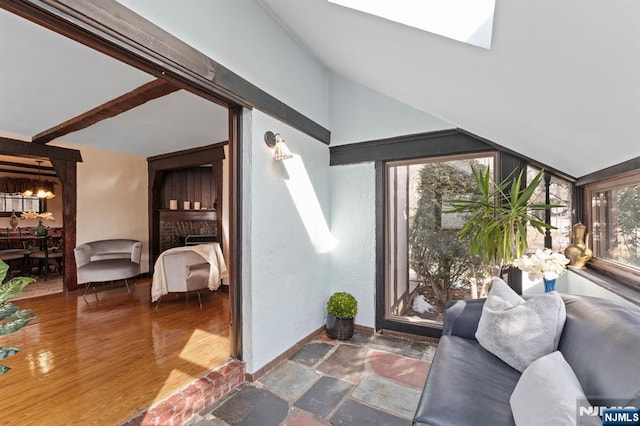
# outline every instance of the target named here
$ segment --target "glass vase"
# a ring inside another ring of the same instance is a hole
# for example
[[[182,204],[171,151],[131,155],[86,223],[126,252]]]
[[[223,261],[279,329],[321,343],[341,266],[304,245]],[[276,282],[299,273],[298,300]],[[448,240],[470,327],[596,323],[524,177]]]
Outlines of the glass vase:
[[[556,279],[547,279],[543,278],[544,285],[545,291],[546,292],[554,291],[555,289]]]
[[[47,227],[43,225],[42,221],[40,219],[38,223],[38,224],[34,229],[34,235],[37,236],[46,236],[47,234]]]

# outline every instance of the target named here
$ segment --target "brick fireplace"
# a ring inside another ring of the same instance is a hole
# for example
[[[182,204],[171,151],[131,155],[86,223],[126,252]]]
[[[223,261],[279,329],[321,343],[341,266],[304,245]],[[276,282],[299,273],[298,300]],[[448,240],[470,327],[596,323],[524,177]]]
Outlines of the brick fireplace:
[[[217,235],[218,224],[217,223],[217,215],[215,210],[201,210],[197,211],[177,210],[160,210],[160,252],[164,251],[170,248],[184,245],[186,236],[191,235]]]

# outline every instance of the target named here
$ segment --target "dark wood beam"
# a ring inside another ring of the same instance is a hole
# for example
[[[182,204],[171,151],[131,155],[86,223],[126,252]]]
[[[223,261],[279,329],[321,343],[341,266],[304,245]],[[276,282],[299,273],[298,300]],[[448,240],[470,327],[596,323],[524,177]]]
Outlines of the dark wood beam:
[[[33,143],[41,144],[45,144],[59,137],[88,127],[100,121],[110,118],[139,106],[151,100],[159,98],[179,90],[178,88],[164,80],[156,79],[137,88],[127,93],[68,120],[58,125],[44,131],[31,138]]]
[[[10,169],[0,168],[0,172],[5,173],[12,173],[16,174],[33,176],[52,177],[57,177],[57,174],[31,172],[27,171]]]
[[[32,143],[14,139],[2,137],[0,137],[0,154],[5,155],[11,155],[24,157],[43,158],[56,159],[75,162],[82,162],[82,159],[80,151],[73,149],[66,148]]]
[[[258,109],[275,118],[328,145],[330,141],[330,131],[286,104],[182,41],[114,0],[0,0],[0,7],[151,74],[171,82],[194,93],[227,107],[240,106]]]
[[[32,169],[44,171],[54,171],[53,167],[44,166],[40,166],[36,164],[24,163],[15,162],[7,161],[1,161],[0,159],[0,165],[16,167],[19,167],[25,169]]]
[[[74,291],[78,289],[77,276],[77,270],[75,261],[74,250],[76,245],[77,203],[77,166],[76,162],[56,159],[52,159],[52,164],[58,175],[62,186],[62,201],[63,211],[64,237],[63,248],[64,252],[63,279],[65,290],[70,291]]]

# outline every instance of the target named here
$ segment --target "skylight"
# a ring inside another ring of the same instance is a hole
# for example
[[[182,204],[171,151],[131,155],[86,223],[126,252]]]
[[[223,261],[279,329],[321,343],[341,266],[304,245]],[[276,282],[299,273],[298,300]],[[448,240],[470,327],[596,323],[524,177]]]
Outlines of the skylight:
[[[389,20],[433,33],[449,38],[487,49],[491,48],[491,40],[495,0],[328,0],[329,2],[370,14]]]

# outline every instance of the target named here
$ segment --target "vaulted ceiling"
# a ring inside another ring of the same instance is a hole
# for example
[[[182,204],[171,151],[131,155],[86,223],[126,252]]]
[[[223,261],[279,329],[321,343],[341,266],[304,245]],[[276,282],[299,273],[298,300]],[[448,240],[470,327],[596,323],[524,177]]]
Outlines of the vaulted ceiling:
[[[339,6],[324,0],[258,0],[281,25],[334,72],[388,96],[577,177],[640,156],[640,3],[635,0],[496,0],[492,47],[486,50]],[[4,11],[0,11],[0,129],[3,135],[28,140],[41,132],[153,80],[151,76]],[[146,156],[213,143],[226,138],[227,110],[184,91],[178,91],[58,139],[78,144]]]
[[[460,127],[577,177],[640,155],[640,2],[633,0],[496,0],[492,45],[489,51],[333,4],[325,0],[258,0],[279,22],[330,69],[352,80],[452,123]]]

